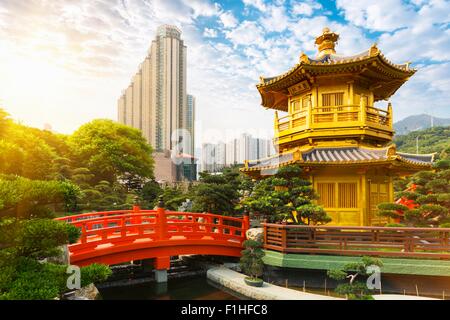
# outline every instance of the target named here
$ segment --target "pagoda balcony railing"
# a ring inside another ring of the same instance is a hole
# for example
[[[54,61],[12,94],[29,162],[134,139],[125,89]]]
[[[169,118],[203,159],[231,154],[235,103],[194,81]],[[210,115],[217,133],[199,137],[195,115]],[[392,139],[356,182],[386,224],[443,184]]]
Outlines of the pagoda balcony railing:
[[[290,131],[302,131],[308,129],[326,129],[338,127],[370,127],[386,131],[393,131],[392,126],[392,109],[389,104],[388,110],[385,110],[371,106],[348,105],[344,106],[330,106],[314,108],[308,108],[294,112],[283,117],[275,117],[275,129],[279,136],[290,133]],[[365,110],[365,112],[360,111]]]

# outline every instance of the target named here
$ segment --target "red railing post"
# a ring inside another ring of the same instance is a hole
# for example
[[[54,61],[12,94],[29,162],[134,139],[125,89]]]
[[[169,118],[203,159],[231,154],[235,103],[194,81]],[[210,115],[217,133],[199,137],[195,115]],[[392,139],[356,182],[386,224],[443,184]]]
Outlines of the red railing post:
[[[244,242],[246,238],[246,231],[250,229],[250,221],[249,212],[245,210],[243,215],[242,230],[242,236]]]
[[[165,211],[163,198],[164,197],[160,196],[157,208],[157,221],[158,239],[161,240],[166,238],[167,236],[167,219]]]
[[[130,221],[132,225],[140,225],[141,223],[141,216],[137,215],[140,213],[141,208],[137,205],[133,205],[132,208]],[[130,228],[130,231],[134,233],[139,233],[139,227],[134,227]],[[135,215],[137,216],[134,216]]]
[[[139,214],[141,210],[140,206],[138,205],[133,205],[132,210],[132,214]],[[133,218],[132,221],[133,224],[140,224],[141,222],[141,218],[143,217],[139,216],[137,216]]]
[[[83,244],[87,243],[86,228],[86,226],[84,222],[81,226],[81,243]]]

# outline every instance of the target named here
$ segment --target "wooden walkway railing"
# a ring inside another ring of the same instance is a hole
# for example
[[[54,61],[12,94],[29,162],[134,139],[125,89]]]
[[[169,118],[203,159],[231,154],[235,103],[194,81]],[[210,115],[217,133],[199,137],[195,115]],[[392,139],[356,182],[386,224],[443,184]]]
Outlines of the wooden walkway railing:
[[[450,228],[411,228],[381,227],[317,226],[291,225],[263,223],[264,229],[265,249],[288,253],[332,254],[337,255],[361,255],[392,257],[405,257],[439,259],[450,259]]]

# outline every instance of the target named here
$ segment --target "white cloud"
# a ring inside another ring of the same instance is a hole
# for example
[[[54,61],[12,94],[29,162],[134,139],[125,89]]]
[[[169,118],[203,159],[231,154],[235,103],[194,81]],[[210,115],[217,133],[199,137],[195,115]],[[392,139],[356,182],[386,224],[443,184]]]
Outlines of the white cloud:
[[[212,38],[216,38],[218,34],[216,30],[215,29],[205,28],[203,34],[205,37]]]
[[[412,24],[415,12],[412,6],[407,4],[401,0],[386,0],[382,1],[374,0],[337,0],[336,6],[344,12],[345,19],[351,22],[357,26],[363,27],[375,31],[392,31]]]
[[[220,14],[219,18],[221,22],[225,28],[231,28],[235,27],[238,23],[238,21],[230,11],[228,11],[221,14]]]
[[[190,7],[193,11],[193,15],[194,17],[203,16],[208,16],[206,17],[218,15],[220,10],[218,4],[213,4],[211,3],[207,0],[183,0],[183,2],[186,6]]]
[[[226,38],[228,38],[235,46],[242,45],[246,46],[247,45],[253,44],[257,45],[261,44],[264,40],[264,33],[262,29],[256,22],[252,21],[244,21],[237,27],[229,31],[225,32]]]
[[[267,7],[264,1],[265,0],[243,0],[243,2],[246,6],[250,6],[256,8],[261,11],[266,11]]]
[[[292,12],[294,15],[298,15],[311,16],[314,12],[314,10],[317,10],[322,8],[321,4],[317,2],[309,1],[311,2],[298,2],[293,4],[292,8]]]
[[[448,104],[450,100],[450,93],[448,89],[450,86],[450,62],[446,62],[441,64],[434,64],[420,67],[416,74],[412,76],[408,82],[399,89],[392,99],[395,122],[409,115],[414,114],[426,113],[434,116],[449,117]]]
[[[282,6],[269,6],[264,15],[261,19],[261,23],[267,31],[272,32],[281,32],[286,29],[288,25],[289,19],[285,12],[285,8]]]

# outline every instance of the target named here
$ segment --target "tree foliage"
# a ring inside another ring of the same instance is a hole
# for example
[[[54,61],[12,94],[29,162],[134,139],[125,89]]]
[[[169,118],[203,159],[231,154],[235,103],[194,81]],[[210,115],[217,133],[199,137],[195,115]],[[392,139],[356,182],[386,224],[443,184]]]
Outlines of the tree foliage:
[[[76,206],[80,192],[80,188],[74,184],[68,181],[59,181],[53,180],[49,181],[37,180],[33,180],[17,176],[11,176],[0,175],[0,216],[14,216],[20,218],[49,217],[53,216],[54,209],[65,211],[69,210]]]
[[[302,169],[297,165],[292,165],[279,168],[277,173],[256,183],[250,195],[242,201],[243,205],[248,206],[252,211],[264,215],[270,222],[294,221],[300,224],[316,225],[329,222],[331,219],[326,213],[323,208],[311,202],[318,197],[311,186],[311,182],[302,178]]]
[[[154,201],[148,191],[144,200],[143,186],[152,181],[154,164],[151,154],[152,150],[138,130],[121,125],[109,120],[95,120],[83,126],[72,135],[64,135],[29,127],[13,122],[4,111],[0,109],[0,182],[0,215],[9,214],[15,210],[17,216],[29,217],[34,216],[50,216],[52,212],[76,212],[92,210],[111,210],[128,208],[138,200],[145,207],[153,205]]]
[[[348,283],[341,283],[336,287],[335,292],[341,295],[345,295],[352,300],[364,300],[371,299],[370,293],[373,292],[367,286],[365,281],[359,281],[360,278],[366,278],[369,276],[368,269],[369,266],[373,266],[382,267],[382,261],[378,259],[370,257],[362,257],[361,261],[347,264],[340,269],[332,269],[327,271],[328,277],[341,282],[349,278]],[[358,278],[357,282],[354,280]]]
[[[241,268],[245,274],[251,278],[251,280],[256,280],[263,274],[264,264],[262,259],[265,254],[262,248],[263,244],[261,242],[253,240],[246,240],[243,244],[245,249],[242,251],[242,255],[240,259],[240,264]]]
[[[111,183],[122,180],[126,183],[131,183],[133,179],[138,178],[143,182],[146,178],[149,179],[153,177],[153,166],[152,149],[146,141],[139,130],[108,120],[101,119],[93,121],[80,127],[74,134],[69,137],[69,141],[74,159],[80,166],[88,169],[92,175],[92,182],[94,185],[101,181],[107,181]]]
[[[406,189],[395,193],[400,203],[382,203],[378,205],[379,215],[386,216],[396,219],[400,223],[410,226],[424,227],[447,226],[450,221],[450,160],[444,159],[436,162],[435,167],[433,171],[421,171],[411,176],[404,179],[401,185]]]
[[[417,141],[419,145],[419,153],[432,153],[436,152],[439,158],[443,159],[450,155],[450,126],[444,126],[442,127],[435,127],[411,132],[405,135],[396,136],[394,140],[398,150],[402,152],[412,153],[416,153]]]
[[[200,173],[200,183],[192,188],[193,210],[197,212],[208,212],[218,214],[232,215],[238,213],[239,209],[238,205],[242,194],[242,177],[236,168],[226,168],[219,174],[213,174],[206,172]]]
[[[0,223],[0,299],[16,300],[43,299],[53,299],[68,290],[66,286],[67,276],[67,265],[46,262],[48,258],[59,257],[62,253],[61,246],[78,241],[80,234],[80,230],[70,224],[50,219],[29,219],[1,218]],[[112,273],[108,266],[95,264],[81,268],[81,282],[82,286],[95,282],[105,281]]]
[[[157,201],[159,197],[163,192],[163,190],[158,183],[154,180],[149,180],[151,181],[146,182],[140,191],[140,195],[143,203],[149,207],[149,208],[153,208],[157,205]]]

